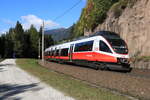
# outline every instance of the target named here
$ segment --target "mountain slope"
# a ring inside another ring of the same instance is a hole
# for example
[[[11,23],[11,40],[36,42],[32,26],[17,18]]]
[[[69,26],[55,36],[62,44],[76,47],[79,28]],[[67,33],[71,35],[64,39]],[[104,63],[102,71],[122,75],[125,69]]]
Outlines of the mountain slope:
[[[70,28],[66,29],[64,28],[60,28],[58,29],[49,30],[45,31],[45,34],[47,34],[51,35],[54,40],[54,41],[58,41],[56,42],[67,39],[70,37]]]

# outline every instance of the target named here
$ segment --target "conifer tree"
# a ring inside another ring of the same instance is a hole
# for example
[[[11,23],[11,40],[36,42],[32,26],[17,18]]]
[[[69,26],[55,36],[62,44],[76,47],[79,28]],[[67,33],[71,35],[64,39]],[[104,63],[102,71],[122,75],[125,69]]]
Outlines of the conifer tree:
[[[38,43],[39,39],[39,34],[36,29],[32,24],[29,30],[30,38],[30,44],[31,42],[30,46],[31,44],[30,48],[32,48],[30,54],[31,52],[31,56],[37,58],[38,56],[38,49],[39,43],[38,45],[39,41]]]
[[[14,52],[17,58],[18,57],[22,57],[23,55],[23,51],[24,37],[24,31],[22,26],[20,22],[18,20],[17,23],[15,27],[14,34]]]

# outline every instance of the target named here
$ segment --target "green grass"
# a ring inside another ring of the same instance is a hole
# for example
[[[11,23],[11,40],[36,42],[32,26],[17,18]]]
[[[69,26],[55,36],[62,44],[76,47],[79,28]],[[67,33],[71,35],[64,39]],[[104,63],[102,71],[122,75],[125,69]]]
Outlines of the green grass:
[[[114,94],[111,92],[107,90],[102,89],[90,86],[81,81],[77,80],[74,79],[69,76],[62,74],[57,73],[52,71],[45,68],[44,68],[37,63],[38,61],[34,59],[17,59],[16,62],[19,67],[28,72],[37,77],[42,81],[48,84],[58,90],[61,91],[67,95],[72,97],[78,100],[130,100],[126,97]]]

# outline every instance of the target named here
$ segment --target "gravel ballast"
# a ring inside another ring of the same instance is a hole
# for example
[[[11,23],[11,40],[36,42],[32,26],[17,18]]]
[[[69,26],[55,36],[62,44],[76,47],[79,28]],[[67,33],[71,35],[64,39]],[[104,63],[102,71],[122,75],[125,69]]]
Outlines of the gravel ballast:
[[[141,73],[141,71],[134,70],[130,73],[123,73],[119,72],[107,71],[95,70],[90,68],[86,68],[74,65],[59,64],[54,62],[49,62],[45,61],[43,64],[40,60],[39,63],[45,67],[58,72],[61,73],[72,76],[73,77],[78,79],[83,80],[90,83],[95,84],[98,86],[106,88],[111,90],[120,92],[121,93],[133,96],[137,98],[148,100],[150,100],[150,82],[149,71],[144,71],[146,72]],[[142,77],[145,75],[147,77]],[[139,72],[139,76],[138,74]]]

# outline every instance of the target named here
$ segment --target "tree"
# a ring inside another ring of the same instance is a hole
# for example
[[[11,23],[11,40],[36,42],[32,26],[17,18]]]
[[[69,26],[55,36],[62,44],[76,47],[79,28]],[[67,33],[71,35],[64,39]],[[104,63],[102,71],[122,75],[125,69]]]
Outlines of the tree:
[[[30,53],[31,49],[30,36],[30,34],[27,29],[24,33],[24,38],[23,51],[23,57],[28,58],[32,56],[30,54],[31,52]]]
[[[39,58],[38,57],[38,49],[39,41],[38,43],[39,39],[39,34],[36,29],[32,24],[31,26],[28,32],[29,32],[30,36],[30,41],[31,45],[30,43],[31,47],[30,45],[31,50],[30,54],[31,52],[31,57]]]
[[[45,38],[43,39],[45,40],[44,43],[44,49],[50,47],[48,46],[54,45],[54,41],[51,36],[52,35],[44,35]]]
[[[0,49],[0,59],[2,55],[1,54],[2,51]],[[0,39],[0,47],[1,45],[2,40],[1,42],[1,36]]]
[[[24,31],[20,22],[18,20],[14,30],[14,38],[13,36],[14,40],[14,52],[17,58],[18,57],[23,57],[23,53],[24,39]]]
[[[13,35],[14,29],[12,28],[10,28],[9,31],[5,36],[5,52],[4,57],[8,57],[6,58],[10,57],[9,58],[13,57],[14,50],[12,49],[14,48]]]
[[[1,34],[0,41],[0,48],[1,46],[0,53],[1,57],[4,58],[5,52],[5,34],[3,34],[2,36]]]
[[[77,24],[73,24],[71,27],[70,31],[70,35],[69,39],[72,40],[74,38],[74,34],[75,26]]]

